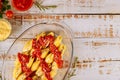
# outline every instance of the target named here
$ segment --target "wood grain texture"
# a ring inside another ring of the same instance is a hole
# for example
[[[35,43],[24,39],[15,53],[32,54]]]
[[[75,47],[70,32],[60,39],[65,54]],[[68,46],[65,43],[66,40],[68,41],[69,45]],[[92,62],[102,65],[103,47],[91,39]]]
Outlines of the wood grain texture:
[[[12,32],[10,36],[6,41],[0,42],[0,64],[3,64],[2,61],[5,56],[5,54],[15,40],[22,33],[27,29],[32,26],[40,22],[45,21],[58,21],[63,22],[67,25],[73,30],[74,38],[74,56],[77,56],[79,60],[77,63],[76,72],[76,76],[72,77],[71,80],[120,80],[120,53],[120,4],[120,0],[44,0],[43,5],[57,5],[57,8],[44,11],[40,11],[36,6],[33,6],[30,10],[23,12],[16,11],[12,6],[12,10],[14,11],[14,18],[9,20],[11,22],[12,26]],[[11,60],[11,59],[15,58],[16,55],[10,55],[6,57]],[[23,44],[26,40],[25,41],[24,39],[19,42]],[[2,65],[0,65],[0,72],[2,68]],[[32,34],[28,35],[29,36]]]
[[[71,80],[113,80],[120,80],[120,76],[119,78],[120,72],[120,53],[119,55],[120,49],[120,26],[119,20],[120,22],[120,15],[74,15],[70,14],[66,15],[60,15],[44,14],[46,15],[40,14],[27,14],[23,15],[19,14],[15,14],[14,18],[13,20],[9,20],[13,26],[12,25],[13,30],[9,39],[5,40],[4,42],[0,42],[0,59],[1,61],[3,57],[4,59],[4,53],[6,53],[9,48],[17,37],[23,32],[30,27],[40,22],[44,21],[48,21],[52,20],[63,22],[67,25],[73,30],[74,38],[74,56],[78,56],[79,60],[78,64],[77,62],[77,67],[76,76],[71,78]],[[8,56],[8,60],[9,59],[15,58],[15,55],[12,55]],[[26,40],[25,41],[24,39],[20,41],[20,44],[23,44]],[[28,35],[29,36],[33,34]]]
[[[77,68],[76,66],[77,71],[76,72],[76,76],[71,78],[71,80],[79,80],[77,79],[84,80],[88,79],[95,80],[106,80],[106,79],[110,80],[115,79],[113,80],[118,80],[120,79],[119,74],[120,76],[120,53],[119,55],[120,49],[120,40],[118,39],[111,39],[113,38],[109,39],[110,38],[104,39],[98,39],[84,38],[86,39],[80,38],[82,39],[74,39],[74,56],[77,56],[79,58],[79,62],[77,62]],[[16,58],[14,57],[17,55],[8,55],[7,58],[8,60],[12,60]],[[7,43],[12,43],[10,42],[15,40],[14,39],[9,39],[8,38]],[[21,44],[25,44],[23,43],[27,40],[24,40],[24,39],[19,42]],[[0,56],[0,59],[1,61],[4,56],[2,53]],[[7,51],[8,48],[3,48],[4,51]],[[11,46],[11,44],[7,45],[10,46]],[[3,44],[4,43],[0,44],[3,45]]]
[[[109,60],[111,61],[118,60],[119,62],[120,58],[120,53],[119,55],[120,49],[120,39],[111,39],[113,38],[109,39],[111,38],[101,39],[92,39],[88,38],[90,39],[86,38],[85,39],[83,38],[79,39],[75,39],[73,40],[74,44],[74,56],[78,56],[80,61],[83,61],[84,63],[84,60],[92,62],[99,61],[97,62],[102,62],[102,60],[107,60],[105,61]],[[6,53],[6,52],[12,44],[13,43],[15,39],[7,39],[6,42],[2,42],[0,43],[1,45],[0,52],[1,54]],[[26,39],[21,39],[23,40],[19,40],[21,41],[17,43],[23,45],[24,45],[27,40]],[[8,46],[3,46],[6,45]],[[16,48],[17,50],[17,47]]]
[[[22,16],[18,15],[14,16],[14,20],[12,21],[11,21],[13,25],[13,29],[14,29],[11,36],[10,37],[10,38],[14,38],[19,36],[20,33],[24,32],[24,30],[25,30],[29,27],[34,25],[35,24],[39,23],[43,21],[59,21],[66,24],[67,25],[73,30],[74,36],[76,38],[119,38],[120,36],[120,27],[119,29],[120,23],[119,24],[120,19],[120,15],[70,15],[72,14],[66,15],[51,15],[47,14],[47,15],[36,14],[32,14],[30,15],[26,14]],[[20,26],[16,27],[16,24]],[[15,20],[17,21],[14,21]],[[21,22],[22,21],[24,22]]]
[[[65,13],[80,14],[78,13],[83,14],[107,14],[105,13],[114,14],[118,14],[120,13],[120,9],[119,6],[120,0],[44,0],[43,5],[57,5],[58,7],[54,9],[50,9],[45,11],[41,11],[35,6],[33,6],[30,10],[23,12],[19,12],[14,10],[14,7],[13,10],[17,13],[54,13],[61,14]]]

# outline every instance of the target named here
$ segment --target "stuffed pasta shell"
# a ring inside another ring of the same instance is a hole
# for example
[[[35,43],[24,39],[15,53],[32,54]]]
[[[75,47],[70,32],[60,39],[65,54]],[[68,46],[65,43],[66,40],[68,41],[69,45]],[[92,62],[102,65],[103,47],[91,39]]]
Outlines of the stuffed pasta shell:
[[[62,42],[62,37],[61,35],[57,36],[55,36],[54,32],[47,33],[43,32],[40,34],[36,35],[36,37],[34,39],[30,40],[27,42],[26,43],[23,48],[22,52],[18,52],[17,59],[16,58],[13,74],[13,76],[15,80],[53,80],[56,74],[57,74],[57,70],[63,66],[63,62],[62,57],[65,52],[66,48],[66,44],[65,46]]]

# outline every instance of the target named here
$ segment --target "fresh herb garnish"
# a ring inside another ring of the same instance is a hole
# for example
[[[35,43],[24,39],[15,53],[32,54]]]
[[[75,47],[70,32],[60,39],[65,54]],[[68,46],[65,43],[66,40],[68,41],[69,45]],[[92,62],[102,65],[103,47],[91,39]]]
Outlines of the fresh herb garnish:
[[[43,1],[37,2],[39,1],[35,1],[34,4],[42,11],[44,11],[51,8],[56,8],[58,6],[54,5],[50,5],[48,6],[42,5]]]
[[[78,57],[75,57],[73,62],[72,67],[68,74],[67,79],[70,80],[71,77],[76,76],[75,72],[76,72],[77,63],[78,61]]]
[[[3,15],[6,11],[11,9],[11,5],[9,5],[9,0],[0,0],[0,18],[3,18]]]

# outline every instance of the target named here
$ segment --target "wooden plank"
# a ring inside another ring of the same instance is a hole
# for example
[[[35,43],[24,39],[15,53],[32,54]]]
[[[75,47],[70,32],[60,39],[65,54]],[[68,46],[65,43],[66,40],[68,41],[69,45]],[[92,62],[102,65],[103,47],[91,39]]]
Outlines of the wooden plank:
[[[120,39],[105,38],[107,39],[103,38],[105,39],[98,38],[100,39],[96,38],[98,39],[94,38],[88,38],[84,39],[82,38],[80,39],[75,39],[74,42],[74,56],[78,56],[79,58],[79,60],[83,60],[94,61],[92,62],[97,61],[101,61],[101,59],[104,60],[112,60],[110,59],[115,60],[119,60],[120,58],[120,53],[119,55],[120,49]]]
[[[3,56],[0,56],[0,60],[2,58],[5,53],[7,53],[7,51],[13,43],[15,40],[16,39],[8,39],[2,42],[0,42],[0,54]]]
[[[120,62],[113,62],[99,63],[95,62],[97,63],[81,63],[79,67],[77,69],[75,74],[77,75],[73,77],[72,76],[71,80],[89,80],[87,79],[92,80],[114,80],[112,79],[116,80],[120,80],[120,76],[119,78],[120,72]]]
[[[74,44],[74,56],[78,56],[79,58],[79,60],[84,61],[82,60],[86,60],[90,61],[89,60],[94,62],[95,61],[101,61],[101,59],[104,60],[120,60],[120,53],[119,55],[120,49],[120,39],[118,38],[112,38],[114,39],[110,38],[112,39],[108,38],[98,39],[94,38],[92,39],[84,38],[84,39],[82,38],[80,39],[75,39],[73,40]],[[12,44],[13,43],[15,39],[8,39],[4,42],[1,42],[0,45],[0,54],[6,53],[6,52]],[[20,47],[19,46],[18,44],[24,45],[26,40],[27,39],[23,39],[19,41],[16,45],[16,49]]]
[[[71,78],[71,80],[79,80],[77,79],[84,80],[88,79],[95,80],[102,80],[100,79],[104,80],[108,79],[110,80],[115,79],[113,80],[118,80],[120,79],[119,74],[120,76],[120,53],[119,55],[120,49],[120,39],[118,38],[92,38],[94,39],[90,38],[80,38],[78,39],[74,39],[74,57],[77,56],[79,60],[76,65],[77,65],[76,70],[77,68],[76,75],[76,76]],[[9,47],[11,46],[11,43],[13,43],[14,39],[9,39],[4,42],[0,43],[0,45],[3,45],[1,46],[0,47],[0,51],[2,51],[4,52],[8,50],[8,48]],[[6,58],[10,60],[16,57],[15,56],[15,55],[10,55]],[[24,39],[19,42],[20,44],[24,44],[26,40],[27,39]],[[2,54],[0,54],[0,61],[1,59],[4,55]],[[3,46],[5,45],[9,46],[8,47],[6,48]]]
[[[89,80],[87,79],[94,80],[107,80],[105,79],[112,80],[118,80],[120,79],[119,74],[120,76],[120,53],[119,55],[120,49],[120,40],[119,36],[120,34],[119,29],[120,24],[119,23],[120,19],[120,15],[38,15],[40,14],[34,15],[36,14],[25,16],[27,15],[19,16],[19,14],[13,19],[15,20],[10,20],[13,25],[13,30],[11,36],[6,41],[2,42],[0,42],[0,59],[1,61],[4,56],[4,54],[12,44],[17,37],[23,32],[31,26],[42,21],[53,20],[55,20],[63,22],[69,26],[73,31],[75,37],[74,40],[74,56],[78,56],[79,60],[79,63],[77,63],[77,67],[76,76],[71,78],[71,80]],[[15,58],[15,55],[10,55],[12,56],[8,56],[8,60],[9,59]],[[20,41],[20,44],[22,44],[26,41],[24,39]],[[21,23],[21,20],[25,22]],[[31,33],[30,35],[27,36],[31,36]]]
[[[76,38],[82,38],[80,37],[85,38],[119,38],[120,32],[120,26],[119,28],[120,24],[119,22],[120,20],[120,15],[43,15],[37,14],[29,15],[31,14],[27,15],[28,14],[21,16],[20,15],[16,15],[14,18],[14,20],[11,20],[11,22],[13,26],[13,30],[11,35],[10,38],[15,38],[16,36],[16,38],[23,32],[30,27],[38,23],[46,21],[60,21],[61,23],[65,23],[67,25],[73,30],[74,36]],[[21,21],[24,21],[22,24]],[[22,20],[21,18],[22,16]],[[16,20],[18,21],[15,21]]]
[[[13,11],[17,13],[55,13],[59,14],[61,13],[65,13],[80,14],[78,13],[83,14],[99,14],[112,13],[119,14],[120,12],[119,4],[120,2],[119,0],[44,0],[43,5],[57,5],[58,7],[54,9],[50,9],[45,11],[41,11],[35,6],[33,6],[30,10],[23,12]],[[14,10],[14,8],[12,9]]]

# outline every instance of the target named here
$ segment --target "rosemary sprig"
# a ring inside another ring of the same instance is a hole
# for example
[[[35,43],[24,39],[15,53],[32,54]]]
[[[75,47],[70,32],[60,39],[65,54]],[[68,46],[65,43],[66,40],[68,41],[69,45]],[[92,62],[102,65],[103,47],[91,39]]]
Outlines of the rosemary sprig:
[[[51,8],[56,8],[58,6],[54,5],[45,6],[41,4],[44,2],[40,1],[42,2],[35,1],[34,4],[42,11],[44,11]]]
[[[77,63],[78,61],[78,57],[76,57],[75,56],[74,61],[72,65],[72,68],[76,68]]]
[[[75,57],[73,62],[71,71],[69,71],[67,78],[69,80],[70,80],[71,77],[76,76],[75,71],[76,73],[76,66],[78,61],[78,57]]]
[[[70,80],[71,77],[76,76],[75,71],[76,73],[76,69],[72,69],[68,74],[68,80]]]

